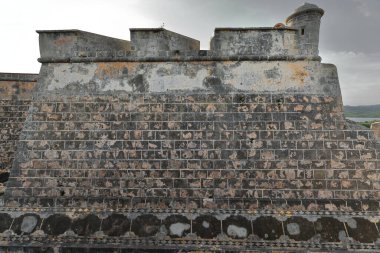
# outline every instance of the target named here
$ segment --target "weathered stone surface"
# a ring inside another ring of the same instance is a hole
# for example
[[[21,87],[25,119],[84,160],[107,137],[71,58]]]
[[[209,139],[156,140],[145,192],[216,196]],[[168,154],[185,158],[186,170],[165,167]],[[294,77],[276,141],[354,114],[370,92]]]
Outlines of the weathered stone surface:
[[[193,220],[192,225],[193,232],[197,235],[202,238],[209,239],[214,238],[219,234],[221,233],[221,222],[217,219],[211,215],[202,215]]]
[[[67,231],[70,227],[71,225],[71,221],[69,217],[65,215],[57,214],[53,214],[55,215],[50,216],[45,220],[44,221],[41,228],[46,234],[55,236],[60,235]]]
[[[0,233],[4,232],[5,230],[10,229],[10,227],[12,223],[12,219],[10,215],[5,213],[1,213],[0,216]]]
[[[347,222],[347,229],[348,233],[353,239],[362,243],[371,243],[376,241],[379,237],[379,232],[376,226],[376,224],[365,219],[361,218],[353,218],[351,221]]]
[[[36,227],[38,222],[38,219],[34,216],[25,216],[22,221],[20,229],[22,233],[26,233],[28,234],[32,232]]]
[[[377,196],[378,169],[376,159],[375,142],[368,136],[356,137],[366,132],[341,128],[333,121],[343,121],[341,112],[327,113],[338,106],[335,102],[305,103],[311,108],[310,112],[294,113],[294,108],[299,104],[291,101],[311,101],[314,95],[273,95],[250,93],[243,95],[202,93],[152,94],[144,95],[128,95],[87,97],[85,102],[79,102],[80,97],[69,97],[73,100],[68,103],[58,98],[53,100],[34,102],[32,119],[33,123],[24,128],[25,135],[30,136],[24,142],[23,157],[29,157],[30,162],[15,163],[23,177],[33,172],[45,177],[26,177],[22,186],[16,179],[9,194],[15,198],[29,194],[27,189],[33,189],[32,195],[39,198],[78,197],[89,193],[90,189],[98,191],[95,197],[104,198],[122,196],[127,197],[166,197],[169,190],[172,197],[198,198],[203,207],[210,205],[209,196],[222,199],[213,204],[220,208],[224,206],[223,198],[243,198],[250,195],[259,198],[272,198],[273,194],[283,198],[322,199],[347,199],[341,195],[347,193],[358,199],[363,199],[367,196]],[[312,122],[303,118],[311,118],[319,112],[324,120],[324,129],[311,129]],[[56,112],[67,120],[63,123],[55,118],[48,119],[47,107],[54,104]],[[347,146],[342,150],[342,143],[362,143],[363,147]],[[286,118],[293,124],[293,129],[287,129],[282,118]],[[279,96],[283,100],[281,112],[276,109]],[[46,168],[55,170],[58,174],[47,174]],[[66,168],[71,166],[81,169],[69,172]],[[206,111],[210,103],[214,106],[213,112]],[[329,100],[329,97],[319,96],[319,100]],[[241,112],[243,106],[253,109]],[[85,117],[84,121],[77,121],[77,117]],[[112,107],[118,107],[118,111],[113,111]]]
[[[243,217],[239,216],[231,216],[222,222],[223,232],[230,237],[236,239],[241,239],[249,237],[247,236],[251,234],[252,234],[252,229],[250,221]]]
[[[132,51],[136,51],[138,55],[151,56],[160,56],[168,52],[173,51],[179,54],[181,52],[187,52],[191,51],[198,52],[200,48],[200,42],[194,39],[172,32],[167,30],[163,28],[130,28],[131,33]]]
[[[39,85],[37,94],[46,95],[50,93],[56,94],[79,95],[90,95],[96,93],[120,94],[154,92],[164,92],[181,90],[193,92],[197,90],[205,90],[209,93],[224,93],[230,91],[236,92],[240,91],[258,93],[274,92],[284,94],[292,94],[296,93],[305,94],[340,96],[339,83],[335,65],[325,64],[315,61],[288,61],[278,60],[276,61],[205,61],[201,62],[195,61],[184,62],[180,64],[173,62],[122,62],[104,63],[96,62],[84,64],[80,63],[69,63],[53,64],[49,63],[42,65]],[[294,112],[300,112],[297,106]],[[65,75],[68,71],[71,75]]]
[[[123,53],[130,50],[131,46],[129,41],[112,38],[105,36],[87,32],[78,30],[46,30],[42,31],[38,30],[41,57],[50,58],[60,57],[64,58],[73,57],[82,57],[93,56],[88,54],[88,48],[97,48],[95,56],[100,57],[104,56],[104,51],[113,51]]]
[[[299,33],[298,37],[301,51],[302,54],[318,55],[319,35],[320,24],[320,20],[324,13],[324,10],[313,4],[305,3],[304,5],[296,9],[295,12],[286,19],[286,23],[289,27],[297,29]]]
[[[3,183],[8,181],[9,175],[10,174],[9,171],[0,171],[0,183]]]
[[[12,230],[17,234],[29,234],[35,231],[39,227],[41,223],[41,219],[38,215],[29,213],[30,214],[25,214],[19,217],[14,220],[12,226]]]
[[[274,240],[278,239],[282,234],[283,236],[282,226],[281,222],[280,222],[273,217],[260,217],[258,218],[252,222],[253,228],[254,233],[264,240]]]
[[[13,161],[21,129],[22,129],[23,123],[27,115],[28,108],[31,100],[31,93],[36,83],[38,75],[32,74],[2,73],[0,73],[0,195],[4,194],[6,182],[7,182],[9,178],[11,166]]]
[[[211,40],[210,49],[222,55],[264,55],[269,56],[292,55],[296,55],[300,54],[296,39],[298,31],[295,29],[285,28],[281,29],[265,28],[216,28],[215,31],[214,36]],[[278,68],[273,68],[267,71],[267,75],[278,76]]]
[[[29,246],[28,247],[12,246],[5,246],[7,247],[0,246],[0,251],[16,253],[16,252],[20,252],[37,253],[54,253],[54,248],[50,247]],[[85,252],[84,249],[79,249],[82,250],[81,252]],[[75,252],[79,252],[80,251],[73,251]]]
[[[319,21],[324,11],[307,3],[287,19],[291,27],[234,29],[230,28],[216,29],[211,50],[198,50],[197,41],[161,29],[133,30],[131,52],[126,42],[75,31],[41,31],[42,67],[35,90],[26,95],[33,85],[0,86],[4,95],[0,103],[0,118],[5,124],[0,133],[2,138],[1,149],[0,179],[8,182],[5,197],[0,199],[0,244],[7,249],[28,247],[37,252],[40,244],[59,252],[169,252],[199,250],[220,252],[248,250],[270,251],[274,250],[297,251],[306,248],[311,251],[379,251],[378,239],[380,186],[379,144],[371,131],[355,127],[344,119],[338,78],[335,66],[321,63],[318,54]],[[22,95],[29,102],[10,99]],[[85,43],[88,47],[75,54]]]
[[[102,229],[106,235],[111,236],[121,236],[128,232],[130,228],[130,223],[129,219],[125,216],[121,214],[113,214],[108,217],[102,221]]]
[[[256,238],[258,237],[269,245],[274,241],[274,245],[283,234],[281,222],[275,218],[265,215],[256,216],[252,223],[246,218],[246,214],[226,217],[219,215],[220,221],[216,220],[214,216],[200,216],[190,221],[185,214],[168,215],[162,224],[167,228],[163,230],[159,218],[160,214],[140,214],[132,221],[136,223],[132,228],[132,232],[142,238],[149,237],[151,241],[146,241],[149,245],[161,237],[155,237],[156,233],[163,235],[168,234],[174,241],[170,242],[176,244],[175,239],[181,240],[187,237],[190,231],[197,233],[199,242],[204,238],[219,238],[220,242],[227,243],[232,239]],[[321,215],[313,215],[301,217],[282,217],[285,233],[291,239],[298,242],[304,242],[312,240],[321,240],[325,243],[334,242],[337,246],[341,243],[347,244],[350,237],[355,240],[366,245],[370,244],[378,239],[379,235],[376,228],[376,224],[364,218],[350,218],[343,222],[327,214]],[[133,239],[129,233],[130,221],[122,214],[114,214],[102,220],[102,225],[99,229],[100,213],[88,215],[79,219],[53,214],[44,219],[48,225],[42,225],[42,230],[50,235],[64,235],[69,238],[70,225],[76,237],[80,237],[83,242],[101,232],[113,238],[125,238],[123,239],[108,239],[112,242],[119,242],[128,238]],[[10,229],[17,234],[24,234],[30,232],[20,230],[20,226],[27,218],[28,222],[37,220],[36,227],[27,231],[34,232],[40,225],[41,218],[34,214],[28,214],[15,219]],[[1,224],[3,231],[11,224],[12,220],[9,215],[0,213],[0,217],[4,218]],[[221,232],[219,224],[223,224],[223,233],[231,239],[226,239]],[[201,229],[195,224],[202,221]],[[343,228],[347,226],[349,237]],[[213,236],[207,235],[208,231],[214,234]],[[106,240],[101,236],[98,240]],[[281,242],[287,245],[283,238]],[[52,228],[54,222],[57,227]],[[215,228],[210,231],[211,225]]]
[[[315,235],[314,224],[308,220],[302,217],[291,217],[284,222],[285,232],[286,235],[293,239],[297,241],[305,241],[309,240]]]
[[[183,216],[179,215],[173,215],[166,218],[164,223],[165,223],[166,228],[169,232],[170,237],[183,237],[189,233],[190,233],[191,224],[189,220]]]
[[[321,236],[321,240],[323,241],[330,242],[338,242],[348,236],[345,231],[344,224],[340,222],[336,219],[328,217],[322,217],[315,222],[315,229],[317,233]]]
[[[143,215],[139,216],[135,219],[132,222],[132,230],[137,236],[144,237],[154,236],[159,230],[161,222],[156,216],[147,214],[148,215]]]
[[[74,232],[75,233],[80,236],[88,236],[93,234],[100,229],[101,220],[95,215],[89,215],[83,218],[79,218],[73,221],[71,228]],[[103,222],[103,228],[108,226],[105,224],[108,222]],[[116,224],[119,225],[121,224]]]

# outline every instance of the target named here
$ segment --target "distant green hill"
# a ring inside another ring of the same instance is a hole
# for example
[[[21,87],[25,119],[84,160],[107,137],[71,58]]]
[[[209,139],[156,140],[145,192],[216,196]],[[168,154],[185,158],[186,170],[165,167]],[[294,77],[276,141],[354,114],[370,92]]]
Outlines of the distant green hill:
[[[344,106],[344,113],[346,117],[350,117],[367,118],[375,118],[380,117],[380,104],[375,105],[357,106]]]

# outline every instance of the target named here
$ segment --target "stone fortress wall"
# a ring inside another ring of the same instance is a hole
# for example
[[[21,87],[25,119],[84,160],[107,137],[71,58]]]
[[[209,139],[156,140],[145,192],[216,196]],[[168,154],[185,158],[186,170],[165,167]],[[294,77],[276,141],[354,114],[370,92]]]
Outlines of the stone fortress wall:
[[[127,248],[133,252],[177,252],[181,250],[211,250],[217,252],[242,252],[249,249],[296,251],[307,248],[315,251],[338,250],[358,250],[379,251],[379,226],[380,170],[379,143],[370,131],[347,123],[344,118],[338,76],[334,65],[321,63],[318,54],[319,23],[324,11],[313,4],[304,4],[287,19],[287,26],[278,25],[274,28],[216,28],[210,50],[200,50],[198,41],[162,28],[146,29],[131,29],[131,42],[106,37],[76,30],[40,31],[41,69],[19,140],[18,147],[0,213],[0,249],[71,252],[95,249],[99,252],[125,252]]]
[[[5,186],[4,185],[8,180],[18,141],[20,132],[22,128],[27,115],[28,108],[30,104],[32,91],[36,83],[38,75],[36,74],[24,74],[4,73],[0,73],[0,196],[4,193]]]

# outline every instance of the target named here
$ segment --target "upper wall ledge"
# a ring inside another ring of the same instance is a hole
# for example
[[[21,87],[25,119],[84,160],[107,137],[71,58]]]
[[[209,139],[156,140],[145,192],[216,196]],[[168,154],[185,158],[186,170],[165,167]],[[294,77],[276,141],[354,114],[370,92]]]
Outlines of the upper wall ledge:
[[[163,61],[173,62],[206,61],[317,61],[321,62],[321,56],[301,56],[303,55],[295,56],[269,56],[247,55],[226,56],[212,55],[212,52],[205,50],[201,50],[197,53],[191,54],[178,54],[175,52],[168,52],[163,56],[138,56],[134,55],[130,52],[117,52],[107,51],[87,52],[78,57],[73,57],[61,58],[57,57],[45,58],[42,57],[37,60],[41,63],[69,63],[92,62],[165,62]]]
[[[38,77],[38,74],[22,73],[0,73],[0,81],[15,81],[32,82],[36,82]]]
[[[213,30],[216,31],[277,31],[286,30],[293,31],[297,31],[297,29],[292,28],[284,26],[282,27],[218,27]]]
[[[322,59],[318,56],[319,30],[319,25],[323,10],[312,4],[305,4],[298,8],[289,17],[286,24],[278,23],[273,27],[215,28],[214,35],[210,42],[210,50],[200,50],[200,41],[162,28],[130,28],[131,41],[123,40],[78,30],[38,30],[41,58],[39,58],[40,63],[117,61],[212,61],[223,60],[282,61],[307,60],[318,61]]]

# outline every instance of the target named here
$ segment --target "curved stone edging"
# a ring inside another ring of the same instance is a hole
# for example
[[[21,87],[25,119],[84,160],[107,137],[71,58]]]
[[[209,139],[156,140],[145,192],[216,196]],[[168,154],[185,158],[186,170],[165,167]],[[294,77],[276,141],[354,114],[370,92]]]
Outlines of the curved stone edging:
[[[307,217],[297,216],[287,216],[277,217],[260,215],[248,217],[239,214],[231,215],[220,215],[204,214],[200,215],[172,214],[163,215],[141,212],[137,215],[118,213],[112,213],[108,215],[99,215],[89,214],[75,218],[70,214],[63,214],[41,215],[33,213],[27,213],[15,218],[5,213],[1,213],[0,234],[10,230],[12,234],[7,233],[10,238],[16,238],[20,235],[45,236],[68,236],[73,235],[89,237],[96,236],[115,238],[147,238],[158,239],[162,238],[201,239],[216,239],[220,241],[229,238],[233,241],[243,239],[250,241],[276,241],[281,242],[289,240],[300,242],[308,242],[312,241],[332,243],[345,243],[355,241],[362,243],[373,243],[380,239],[378,231],[380,217],[365,218],[361,217],[321,216],[316,215]]]

